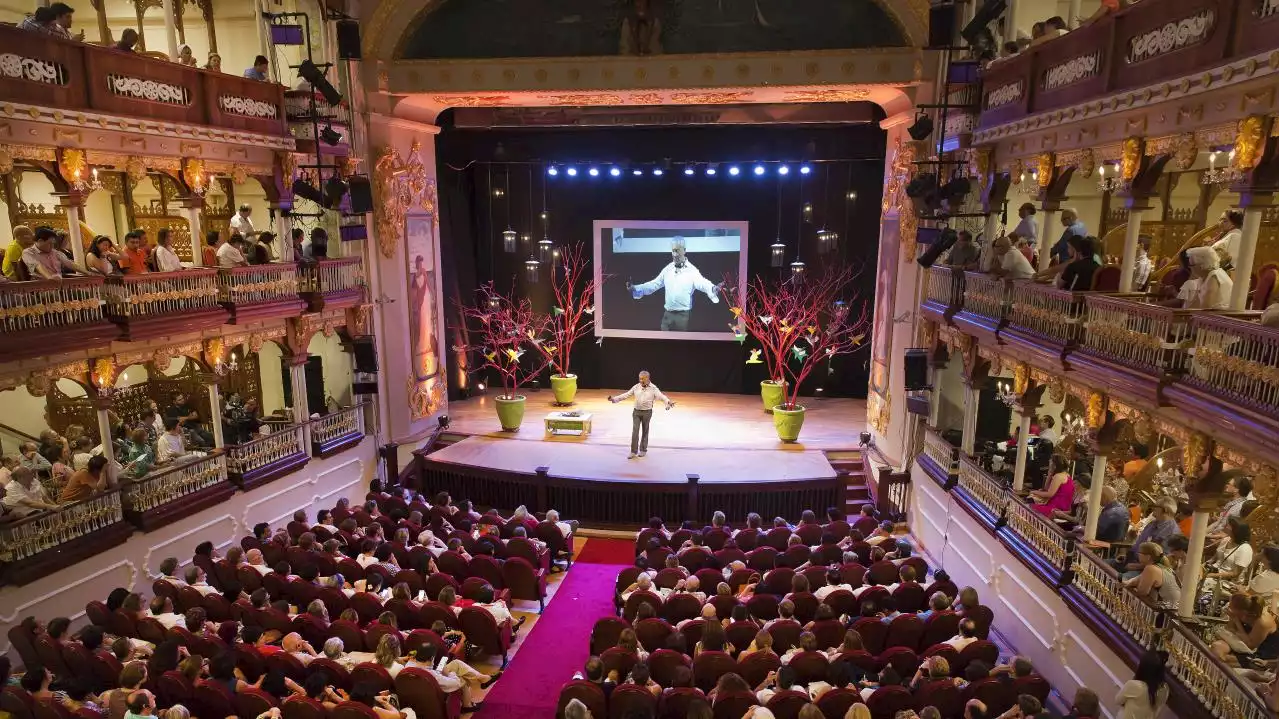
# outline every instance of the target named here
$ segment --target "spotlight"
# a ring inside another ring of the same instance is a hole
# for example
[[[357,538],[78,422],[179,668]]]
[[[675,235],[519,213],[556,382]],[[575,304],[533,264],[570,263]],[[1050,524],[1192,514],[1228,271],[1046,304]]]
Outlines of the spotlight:
[[[933,132],[934,124],[931,118],[925,114],[920,114],[912,125],[908,129],[908,133],[913,140],[920,141],[927,139]]]
[[[566,174],[571,177],[575,177],[578,173],[577,169],[573,167],[569,167],[566,171]]]
[[[709,176],[713,176],[717,174],[717,169],[713,166],[708,166],[705,171],[705,174]]]
[[[801,174],[806,175],[810,174],[811,168],[807,165],[802,165],[799,170]]]
[[[785,175],[789,174],[789,167],[785,165],[781,165],[778,169],[778,175]]]
[[[621,175],[621,171],[618,167],[613,167],[609,169],[609,174],[613,177],[618,177]]]
[[[756,165],[753,169],[753,173],[758,176],[765,174],[765,168],[760,165]]]
[[[314,90],[320,92],[331,106],[338,106],[343,100],[342,94],[325,78],[324,73],[312,60],[305,60],[298,66],[298,76],[311,84]]]
[[[633,176],[641,176],[643,173],[641,169],[637,168],[632,171]]]
[[[327,126],[320,131],[320,138],[330,146],[336,146],[342,141],[343,136],[332,128],[331,126]]]
[[[341,202],[343,198],[347,193],[349,188],[348,183],[343,180],[338,176],[334,175],[329,178],[325,183],[323,190],[324,194],[324,206],[328,209],[335,209]]]
[[[735,166],[731,166],[728,171],[731,176],[737,176],[741,173],[739,167]]]
[[[294,181],[292,188],[293,194],[308,200],[318,205],[324,204],[324,195],[306,179],[300,177]]]
[[[559,169],[553,166],[548,168],[547,173],[550,176],[557,176],[559,173]]]
[[[662,168],[654,168],[653,171],[653,175],[656,176],[661,176],[665,173],[664,172]]]
[[[599,174],[599,169],[593,167],[588,170],[588,174],[593,177],[597,177]]]
[[[683,173],[687,176],[692,176],[694,173],[694,168],[691,166],[686,166]]]

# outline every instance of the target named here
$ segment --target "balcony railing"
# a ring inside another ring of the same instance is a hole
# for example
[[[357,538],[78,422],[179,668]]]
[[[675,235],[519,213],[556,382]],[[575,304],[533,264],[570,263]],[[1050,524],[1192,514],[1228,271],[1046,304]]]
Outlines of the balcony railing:
[[[306,443],[307,423],[285,426],[272,433],[239,445],[228,446],[226,450],[228,475],[243,489],[249,489],[266,480],[285,473],[305,463],[309,458]]]
[[[1011,497],[1007,505],[1007,526],[1013,533],[1030,546],[1055,569],[1058,580],[1070,569],[1075,547],[1074,539],[1068,535],[1052,521],[1033,509],[1031,505]]]
[[[1216,396],[1274,417],[1279,409],[1277,360],[1278,356],[1277,329],[1234,318],[1207,314],[1198,314],[1191,319],[1191,330],[1194,334],[1189,371],[1184,381]]]
[[[302,264],[299,285],[299,290],[303,292],[316,292],[329,293],[357,289],[364,285],[364,279],[360,257],[323,259],[311,264]]]
[[[225,454],[220,453],[167,467],[124,485],[122,489],[124,508],[131,513],[143,513],[174,501],[227,480],[227,467]]]
[[[958,310],[963,304],[963,285],[964,273],[947,266],[935,265],[929,268],[926,292],[927,301],[945,309]]]
[[[1010,284],[1009,297],[1010,302],[1009,327],[1065,345],[1072,345],[1079,339],[1084,308],[1083,293],[1058,289],[1048,285],[1025,281],[1015,281]]]
[[[5,333],[44,328],[58,328],[103,321],[102,296],[103,277],[86,277],[0,284],[0,330]]]
[[[126,116],[140,116],[152,121],[207,125],[285,137],[283,86],[218,72],[208,71],[90,44],[56,39],[46,34],[27,32],[8,25],[0,27],[0,43],[23,71],[0,73],[0,94],[8,101],[52,108],[62,112],[91,111]]]
[[[1004,516],[1010,500],[1008,491],[1002,484],[979,466],[974,459],[961,455],[959,463],[958,485],[963,491],[997,520]]]
[[[1129,90],[1153,86],[1221,66],[1226,60],[1274,51],[1277,26],[1273,3],[1262,1],[1213,0],[1208,3],[1137,3],[1063,35],[986,66],[983,73],[983,89],[979,131],[1005,124],[1033,114],[1059,109]]]
[[[1190,629],[1180,621],[1173,621],[1171,629],[1163,645],[1168,654],[1167,668],[1205,706],[1210,716],[1226,719],[1274,719],[1276,713],[1268,709],[1259,696],[1246,681],[1239,677],[1232,668],[1219,661]]]
[[[1180,373],[1185,367],[1186,349],[1191,345],[1192,333],[1190,322],[1193,311],[1165,307],[1124,298],[1090,294],[1086,299],[1087,319],[1083,336],[1083,348],[1091,353],[1154,376],[1161,376],[1166,373]]]
[[[58,512],[45,512],[10,523],[0,525],[0,563],[15,563],[90,534],[95,531],[123,521],[123,510],[120,490],[112,490],[86,500],[62,506]]]
[[[317,419],[309,421],[312,444],[324,446],[347,437],[360,436],[364,435],[364,403],[356,406],[339,410]]]
[[[1077,550],[1074,565],[1073,585],[1145,649],[1156,649],[1168,617],[1164,611],[1140,597],[1124,585],[1120,575],[1102,559],[1081,545]]]
[[[997,325],[1007,318],[1010,304],[1010,286],[1011,282],[991,275],[977,272],[965,272],[964,277],[964,286],[963,308],[965,313],[975,315],[986,319]]]
[[[218,269],[218,300],[223,303],[238,304],[260,303],[283,299],[295,299],[298,291],[297,266],[290,263],[274,263],[270,264]]]
[[[152,273],[107,277],[104,289],[107,306],[107,315],[117,321],[136,317],[184,313],[217,308],[218,292],[218,269],[194,269],[165,273]]]
[[[955,463],[958,449],[945,440],[941,435],[931,428],[926,428],[924,435],[924,453],[943,473],[949,476],[955,472]]]

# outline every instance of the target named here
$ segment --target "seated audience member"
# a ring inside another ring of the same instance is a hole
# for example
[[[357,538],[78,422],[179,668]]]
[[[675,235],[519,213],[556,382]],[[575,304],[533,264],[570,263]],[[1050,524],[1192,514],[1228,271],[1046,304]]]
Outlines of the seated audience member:
[[[230,651],[223,651],[211,658],[208,665],[209,681],[224,687],[229,693],[233,694],[250,687],[257,688],[261,684],[263,677],[259,677],[256,683],[250,684],[237,676],[235,655]]]
[[[1101,715],[1100,708],[1100,700],[1096,692],[1086,687],[1079,687],[1074,694],[1070,710],[1064,719],[1100,719]]]
[[[474,606],[483,609],[492,615],[494,619],[499,625],[513,620],[510,610],[504,602],[495,599],[493,587],[486,584],[477,594],[478,599],[474,602]],[[522,617],[512,625],[516,629],[524,623],[526,618]]]
[[[157,594],[150,602],[150,615],[160,623],[166,630],[176,627],[186,628],[184,617],[175,612],[172,598]]]
[[[109,485],[108,459],[103,456],[92,456],[86,468],[74,472],[64,486],[59,498],[61,503],[70,503],[87,499],[95,494],[105,491]]]
[[[77,275],[82,271],[75,263],[57,250],[55,246],[57,235],[53,228],[41,227],[35,231],[35,243],[22,251],[22,259],[32,280],[56,280],[62,278],[64,271]]]
[[[575,673],[572,678],[575,680],[584,680],[599,685],[607,700],[616,684],[615,681],[605,676],[604,665],[598,657],[593,656],[588,658],[582,671]]]
[[[181,426],[177,418],[165,418],[165,432],[157,442],[157,464],[165,464],[189,456],[190,452],[186,448]]]
[[[935,592],[929,599],[929,609],[918,611],[917,616],[922,620],[926,620],[936,613],[947,611],[951,605],[951,601],[949,597],[942,592]]]
[[[242,74],[246,78],[265,82],[269,81],[268,71],[269,65],[268,59],[264,56],[258,54],[255,58],[252,66]]]
[[[965,612],[980,606],[979,598],[976,590],[972,587],[964,587],[959,592],[953,605],[953,609],[963,614]]]
[[[878,676],[870,677],[864,677],[858,684],[860,693],[864,701],[868,699],[876,690],[882,687],[893,686],[902,686],[902,679],[892,665],[888,665],[882,669]]]
[[[972,619],[963,619],[959,625],[959,634],[944,642],[959,651],[963,650],[967,646],[977,640],[976,633],[977,629],[976,624]]]
[[[219,590],[209,584],[204,571],[199,566],[194,565],[187,567],[184,574],[187,585],[204,595],[215,594],[219,593]]]
[[[927,684],[948,680],[962,689],[968,683],[964,680],[959,678],[952,678],[950,665],[945,657],[939,656],[931,656],[924,661],[908,684],[908,688],[913,692],[917,691]]]
[[[788,665],[784,664],[778,670],[769,672],[759,686],[755,688],[755,695],[761,705],[766,705],[774,695],[781,691],[794,691],[808,693],[807,688],[799,684],[795,670]]]
[[[1103,486],[1100,507],[1095,534],[1096,541],[1112,543],[1122,541],[1128,534],[1130,519],[1128,509],[1117,498],[1116,488],[1108,484]],[[1065,516],[1062,512],[1054,512],[1055,518]],[[1083,531],[1083,527],[1078,527],[1077,531]]]
[[[834,660],[843,654],[853,652],[864,651],[864,645],[860,634],[852,629],[848,629],[845,634],[842,644],[827,651],[829,659]]]
[[[880,523],[874,531],[863,540],[869,545],[876,546],[882,543],[893,539],[892,532],[894,524],[887,520]]]
[[[97,704],[106,710],[106,719],[124,719],[128,710],[126,705],[129,697],[140,689],[147,678],[146,664],[140,662],[130,662],[123,665],[119,678],[119,687],[102,692],[97,699]]]
[[[1277,623],[1277,616],[1268,606],[1265,597],[1235,594],[1229,599],[1226,610],[1227,625],[1217,630],[1218,639],[1211,645],[1211,651],[1226,663],[1233,666],[1241,666],[1241,660],[1247,658],[1263,661],[1273,661],[1280,657],[1280,630]]]
[[[739,661],[748,656],[756,653],[777,656],[773,648],[773,637],[767,631],[761,630],[747,647],[738,654]]]
[[[451,659],[437,670],[437,649],[434,644],[425,643],[412,653],[405,665],[429,672],[445,693],[459,692],[464,712],[470,712],[479,708],[480,704],[473,701],[473,693],[476,688],[487,688],[501,676],[501,670],[490,676],[457,659]]]
[[[248,266],[248,262],[243,253],[246,244],[243,236],[238,233],[233,233],[228,241],[219,247],[216,251],[217,267],[228,268]]]
[[[156,268],[160,272],[174,272],[184,269],[181,261],[170,247],[171,240],[169,230],[161,227],[156,233],[156,246],[153,250]]]
[[[1178,578],[1164,555],[1163,547],[1159,543],[1147,541],[1137,545],[1138,570],[1126,574],[1125,585],[1133,589],[1138,595],[1158,604],[1178,605],[1180,599],[1181,591]]]
[[[779,622],[788,621],[794,621],[794,615],[795,607],[792,601],[785,599],[778,604],[778,617],[767,621],[763,627],[763,630],[768,631],[771,627]]]
[[[1201,588],[1202,592],[1213,593],[1237,581],[1253,563],[1253,549],[1250,543],[1251,529],[1247,522],[1239,517],[1232,517],[1227,521],[1228,537],[1217,546],[1217,551],[1205,568],[1204,581]]]
[[[633,665],[631,672],[624,680],[621,684],[638,686],[647,690],[656,698],[661,696],[663,689],[658,683],[651,678],[649,666],[646,661],[640,661]]]
[[[646,575],[641,574],[633,584],[629,586],[621,593],[621,597],[624,602],[633,594],[638,591],[653,593],[658,595],[665,600],[670,595],[672,590],[660,588],[652,584],[652,579]]]
[[[567,539],[575,532],[578,525],[577,520],[561,521],[560,516],[557,510],[551,509],[546,512],[546,521],[555,525],[560,532],[563,538]]]
[[[128,275],[136,275],[149,273],[151,269],[147,266],[148,254],[145,240],[144,231],[135,229],[125,234],[125,241],[117,263],[123,274]]]
[[[155,442],[150,442],[148,431],[141,428],[136,428],[128,432],[128,438],[118,456],[123,465],[121,475],[132,479],[136,479],[146,476],[156,462],[156,453],[152,446],[158,445],[159,440],[164,433],[157,434]]]
[[[5,492],[2,503],[7,515],[14,518],[22,518],[44,510],[55,510],[59,506],[49,501],[42,485],[37,479],[34,471],[24,466],[18,466],[11,470],[10,480],[4,487]]]

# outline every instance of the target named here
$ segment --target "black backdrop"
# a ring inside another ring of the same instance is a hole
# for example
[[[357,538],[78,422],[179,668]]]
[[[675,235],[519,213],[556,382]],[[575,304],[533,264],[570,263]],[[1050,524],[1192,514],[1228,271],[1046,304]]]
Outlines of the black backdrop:
[[[590,257],[594,219],[748,221],[748,276],[789,271],[770,267],[770,246],[779,238],[788,246],[786,265],[799,254],[813,272],[821,262],[841,256],[861,271],[846,295],[869,304],[873,301],[885,135],[874,122],[837,126],[744,126],[529,130],[451,128],[447,112],[437,142],[446,320],[450,347],[462,343],[458,302],[474,303],[476,287],[491,279],[498,290],[531,297],[536,308],[549,312],[552,302],[546,268],[537,283],[528,282],[523,268],[543,233],[542,210],[546,207],[548,235],[555,244],[583,243]],[[664,391],[758,394],[765,366],[744,364],[752,342],[606,338],[599,344],[591,333],[575,346],[572,364],[580,389],[630,387],[640,369],[648,369]],[[829,396],[866,396],[870,349],[834,360],[834,374],[817,368],[806,385],[822,385]],[[841,234],[837,251],[820,257],[814,231],[823,226]],[[787,161],[792,172],[780,181],[773,164],[762,178],[750,172],[753,162]],[[682,174],[683,162],[721,162],[716,177],[707,177],[701,166],[692,177]],[[507,226],[532,239],[519,241],[516,253],[503,252],[501,233]],[[546,165],[577,166],[577,178],[547,176]],[[607,175],[610,162],[625,166],[621,178]],[[813,205],[813,222],[802,222],[802,206]],[[662,178],[652,176],[651,168],[671,161]],[[457,357],[449,352],[450,377],[458,377]],[[736,162],[743,170],[737,178],[729,177],[726,168]],[[807,177],[797,173],[802,158],[813,168]],[[594,163],[602,171],[593,179],[585,172]],[[632,176],[631,167],[644,167],[644,176]],[[457,382],[450,382],[451,396],[457,397]]]

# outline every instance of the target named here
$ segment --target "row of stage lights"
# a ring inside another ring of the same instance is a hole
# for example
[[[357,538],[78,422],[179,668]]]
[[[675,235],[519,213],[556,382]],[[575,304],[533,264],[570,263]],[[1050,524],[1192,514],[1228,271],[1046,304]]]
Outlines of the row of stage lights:
[[[604,175],[617,178],[627,173],[627,169],[614,165],[602,168],[597,166],[589,166],[582,170],[573,165],[564,166],[550,165],[545,172],[550,177],[565,176],[571,178],[584,174],[592,178]],[[720,173],[721,163],[686,164],[681,171],[684,176],[696,175],[700,169],[705,176],[715,176]],[[724,171],[728,176],[736,177],[747,173],[747,169],[735,164],[725,166]],[[749,174],[759,177],[767,174],[768,170],[764,164],[757,164],[749,168]],[[792,171],[791,166],[786,164],[778,164],[774,172],[780,176],[788,176]],[[669,170],[662,167],[653,167],[648,170],[649,175],[657,177],[664,176]],[[803,164],[797,168],[798,174],[807,176],[812,173],[811,165]],[[630,168],[629,173],[636,177],[645,175],[645,168]]]

